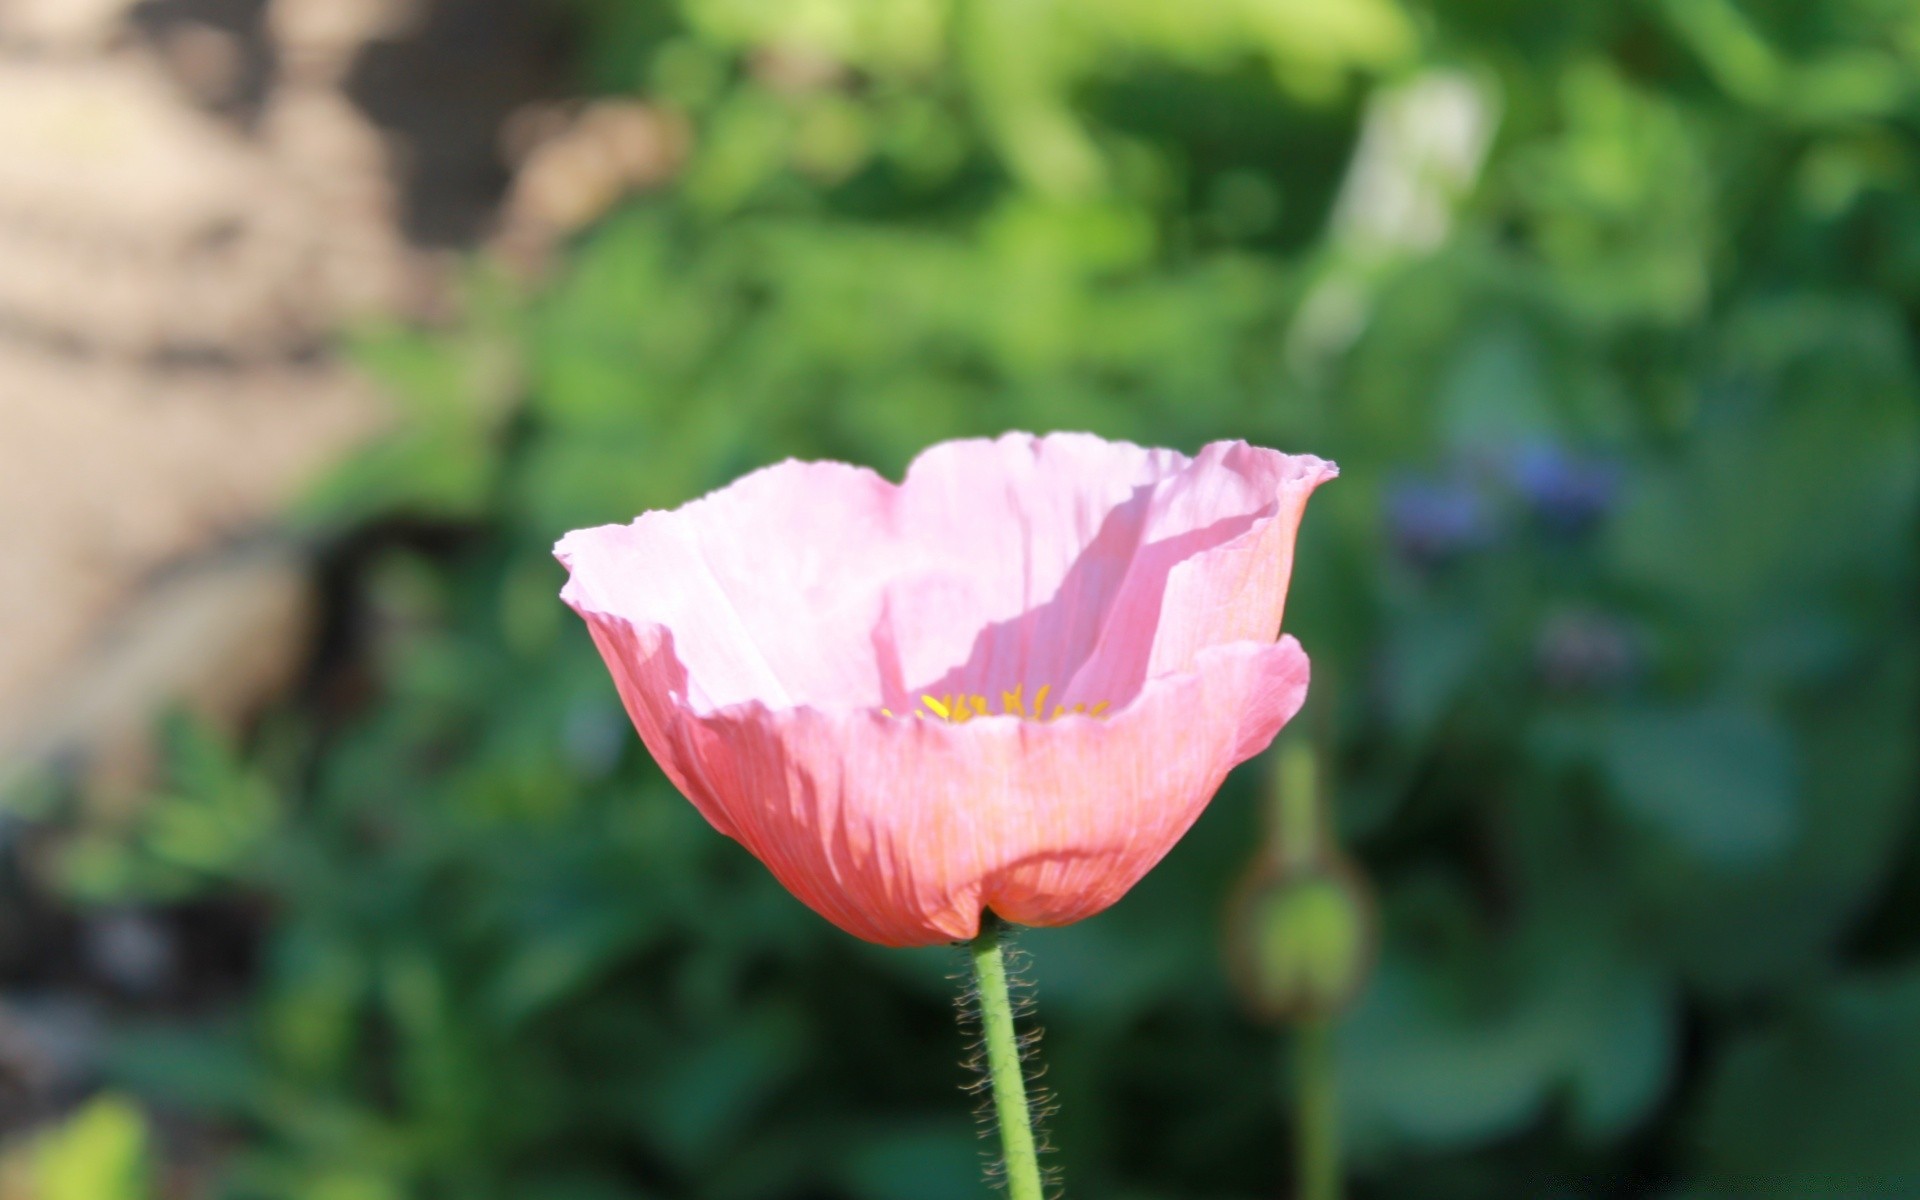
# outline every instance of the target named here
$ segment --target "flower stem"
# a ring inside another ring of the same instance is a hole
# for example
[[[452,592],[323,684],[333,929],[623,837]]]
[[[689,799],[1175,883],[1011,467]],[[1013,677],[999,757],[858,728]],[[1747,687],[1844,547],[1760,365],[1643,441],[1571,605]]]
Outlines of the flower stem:
[[[1295,1148],[1297,1200],[1340,1200],[1342,1189],[1338,1118],[1337,1059],[1331,1018],[1310,1016],[1295,1023]]]
[[[1020,1049],[1017,1040],[1003,952],[1000,922],[989,914],[983,920],[980,933],[968,946],[975,975],[990,1083],[1002,1141],[1009,1200],[1042,1200],[1043,1194]]]
[[[1296,1200],[1340,1200],[1343,1188],[1338,1105],[1338,1060],[1332,1013],[1310,1009],[1293,1018],[1294,1146]],[[1295,872],[1314,871],[1335,852],[1331,824],[1323,810],[1319,760],[1311,740],[1302,736],[1283,743],[1278,763],[1277,807],[1270,833],[1282,869]]]

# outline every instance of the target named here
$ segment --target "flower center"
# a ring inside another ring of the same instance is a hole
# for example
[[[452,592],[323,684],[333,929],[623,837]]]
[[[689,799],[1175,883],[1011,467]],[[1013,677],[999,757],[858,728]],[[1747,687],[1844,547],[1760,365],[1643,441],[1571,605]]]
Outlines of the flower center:
[[[1024,696],[1024,684],[1002,693],[999,714],[993,713],[986,695],[949,693],[938,696],[923,694],[920,698],[921,706],[905,714],[914,718],[931,717],[960,725],[974,718],[992,715],[1011,715],[1038,721],[1046,721],[1070,714],[1100,716],[1111,706],[1109,701],[1101,701],[1089,707],[1085,702],[1069,706],[1056,702],[1049,711],[1046,701],[1051,685],[1044,685],[1037,689],[1030,701]],[[897,715],[889,709],[881,708],[882,713],[891,718]]]

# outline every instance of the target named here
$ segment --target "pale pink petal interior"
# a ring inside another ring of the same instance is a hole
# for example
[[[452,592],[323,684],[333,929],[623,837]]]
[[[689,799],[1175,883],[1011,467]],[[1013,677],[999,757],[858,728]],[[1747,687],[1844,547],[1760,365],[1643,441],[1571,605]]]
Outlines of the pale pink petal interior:
[[[557,550],[573,572],[564,597],[581,608],[670,629],[688,675],[688,702],[702,712],[753,699],[778,709],[798,705],[913,707],[922,692],[987,694],[1048,685],[1057,700],[1126,702],[1167,650],[1154,650],[1164,599],[1178,570],[1287,511],[1289,486],[1303,498],[1327,465],[1226,442],[1208,446],[1197,458],[1079,435],[1008,435],[997,440],[945,443],[919,457],[899,487],[870,472],[837,464],[780,463],[674,512],[650,512],[631,524],[570,533]],[[1183,619],[1248,624],[1215,580],[1181,588]]]

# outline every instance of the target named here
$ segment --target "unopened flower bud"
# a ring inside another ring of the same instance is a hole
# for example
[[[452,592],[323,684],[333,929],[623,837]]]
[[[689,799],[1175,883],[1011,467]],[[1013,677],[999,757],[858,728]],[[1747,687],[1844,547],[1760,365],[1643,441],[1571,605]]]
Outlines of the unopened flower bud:
[[[1373,955],[1374,919],[1372,904],[1356,872],[1342,865],[1329,864],[1286,870],[1262,867],[1242,889],[1230,916],[1228,958],[1235,982],[1247,1006],[1260,1017],[1276,1021],[1312,1019],[1335,1015],[1354,998],[1368,975]]]

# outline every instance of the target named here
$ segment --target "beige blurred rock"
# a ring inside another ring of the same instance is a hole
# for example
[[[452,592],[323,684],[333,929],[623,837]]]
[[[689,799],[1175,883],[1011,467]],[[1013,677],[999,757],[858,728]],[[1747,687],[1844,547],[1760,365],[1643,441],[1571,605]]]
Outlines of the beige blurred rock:
[[[307,282],[338,317],[405,306],[412,276],[422,266],[403,242],[392,178],[392,156],[386,143],[341,94],[327,89],[298,87],[283,89],[270,100],[259,124],[263,147],[291,187],[294,201],[280,216],[292,225],[283,236],[290,241],[324,230],[323,252],[312,256]]]
[[[304,561],[292,545],[268,543],[247,550],[216,555],[168,574],[148,588],[140,604],[109,625],[30,709],[16,715],[17,743],[23,760],[50,761],[71,755],[83,757],[91,790],[111,797],[135,795],[153,769],[152,722],[156,712],[180,705],[221,727],[231,728],[245,719],[262,697],[282,692],[293,681],[312,630],[314,606]]]
[[[82,234],[111,230],[153,245],[202,236],[271,185],[265,165],[246,148],[237,134],[191,108],[149,56],[128,53],[78,63],[23,59],[0,63],[0,204],[8,218],[35,217],[42,223]]]
[[[188,103],[152,59],[128,52],[85,63],[0,62],[0,327],[10,326],[88,348],[135,354],[216,347],[251,357],[309,346],[347,314],[389,305],[401,294],[405,265],[380,140],[336,93],[279,101],[269,114],[270,140],[251,140]]]
[[[158,48],[164,56],[172,74],[196,102],[207,107],[218,107],[235,99],[241,87],[246,53],[233,33],[205,24],[189,22],[162,33]]]
[[[0,0],[0,43],[46,48],[86,49],[111,41],[121,33],[120,20],[139,0]]]
[[[147,726],[160,707],[183,702],[231,723],[284,683],[305,652],[312,599],[304,553],[275,527],[289,503],[384,421],[384,406],[332,349],[338,331],[364,314],[393,313],[412,301],[422,266],[401,235],[392,157],[382,136],[337,88],[310,80],[273,80],[249,126],[215,112],[243,67],[230,33],[176,22],[147,42],[122,22],[129,5],[77,0],[0,0],[0,513],[0,773],[59,754],[90,760],[94,782],[130,788],[146,762]],[[350,63],[358,40],[403,28],[414,7],[399,0],[276,4],[274,26]]]
[[[0,342],[0,441],[7,463],[0,485],[0,629],[0,759],[103,749],[117,762],[108,773],[125,778],[146,718],[170,699],[196,699],[231,717],[300,654],[297,564],[283,552],[256,554],[236,573],[224,545],[264,530],[297,489],[369,430],[376,411],[356,380],[334,368],[234,370],[213,387],[195,371],[156,373],[135,364],[65,362]]]
[[[662,184],[678,170],[686,156],[689,134],[682,117],[659,108],[631,101],[599,101],[570,115],[551,108],[524,113],[509,130],[509,137],[521,142],[519,168],[506,206],[499,242],[515,258],[531,264],[543,260],[557,242],[586,227],[629,195]]]
[[[800,95],[843,85],[851,74],[845,63],[817,49],[796,43],[762,46],[751,55],[749,67],[755,79],[774,91],[792,95]]]
[[[269,29],[285,60],[290,78],[309,83],[336,83],[358,50],[367,43],[394,38],[408,32],[421,17],[422,5],[414,0],[273,0],[268,10]]]

